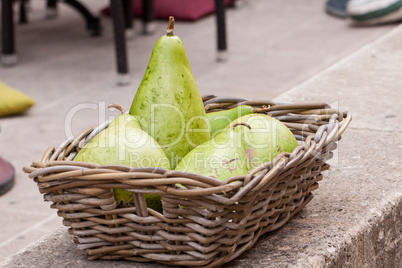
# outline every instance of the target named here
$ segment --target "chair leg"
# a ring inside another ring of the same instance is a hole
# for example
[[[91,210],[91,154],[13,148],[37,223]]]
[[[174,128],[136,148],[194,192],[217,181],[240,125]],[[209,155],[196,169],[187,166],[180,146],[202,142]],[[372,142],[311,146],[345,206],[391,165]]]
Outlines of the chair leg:
[[[45,18],[48,19],[54,19],[58,17],[57,2],[57,0],[47,0],[46,3],[46,9]]]
[[[125,33],[125,21],[122,15],[124,13],[122,0],[110,0],[111,14],[112,21],[113,25],[114,36],[115,50],[117,67],[117,71],[119,76],[118,84],[128,84],[128,70],[127,55]]]
[[[27,17],[26,6],[27,0],[20,0],[19,3],[19,23],[21,24],[25,24],[29,21],[27,21]]]
[[[133,21],[134,17],[133,8],[133,1],[131,0],[123,0],[123,6],[125,22],[125,27],[126,29],[130,29],[133,28],[134,24]]]
[[[228,6],[232,8],[233,8],[237,7],[238,1],[236,0],[232,0]]]
[[[1,6],[2,32],[1,30],[2,36],[2,56],[1,61],[3,65],[7,67],[12,66],[17,62],[17,58],[15,48],[14,24],[13,15],[13,0],[1,0]]]
[[[134,19],[133,4],[133,0],[122,0],[123,6],[124,15],[125,27],[126,30],[125,31],[126,38],[130,38],[134,37]]]
[[[225,53],[227,49],[226,34],[226,26],[225,9],[225,5],[224,0],[215,0],[216,11],[217,33],[217,43],[218,55],[217,60],[220,61],[227,59]]]
[[[143,16],[142,15],[143,27],[143,33],[145,34],[149,34],[153,33],[154,29],[152,24],[150,23],[155,20],[154,7],[154,1],[152,0],[142,0]]]
[[[64,4],[65,3],[69,5],[78,11],[83,16],[86,21],[86,26],[87,30],[91,31],[91,35],[94,36],[100,36],[101,32],[100,19],[97,17],[93,16],[89,10],[81,3],[75,0],[64,0]]]
[[[47,0],[46,3],[46,7],[49,8],[57,8],[57,0]]]

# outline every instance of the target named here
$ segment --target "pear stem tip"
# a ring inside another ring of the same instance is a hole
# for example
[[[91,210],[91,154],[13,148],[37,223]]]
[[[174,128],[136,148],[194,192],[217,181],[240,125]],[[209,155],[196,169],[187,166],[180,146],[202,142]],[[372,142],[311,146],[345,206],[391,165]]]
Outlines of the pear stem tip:
[[[109,109],[112,108],[118,109],[121,113],[121,114],[125,114],[125,111],[123,107],[119,104],[115,103],[116,104],[110,104],[108,107]]]
[[[175,20],[173,16],[170,16],[169,19],[168,27],[167,30],[167,34],[165,35],[169,36],[173,36],[174,35],[173,30],[174,32],[174,22]]]

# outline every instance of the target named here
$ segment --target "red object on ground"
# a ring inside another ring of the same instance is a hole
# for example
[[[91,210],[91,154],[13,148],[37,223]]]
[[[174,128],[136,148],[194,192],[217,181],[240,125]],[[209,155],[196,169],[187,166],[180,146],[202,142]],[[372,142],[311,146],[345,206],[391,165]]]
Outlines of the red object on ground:
[[[14,178],[15,174],[14,169],[11,164],[10,164],[4,160],[0,157],[0,195],[4,194],[6,192],[12,188],[14,184]]]
[[[176,18],[174,19],[193,21],[201,18],[214,12],[215,10],[215,0],[154,0],[154,7],[155,17],[158,19],[168,19],[170,15]],[[136,0],[132,2],[133,4],[134,13],[136,17],[141,17],[142,13],[142,1]],[[110,7],[106,7],[100,11],[105,15],[110,15]],[[229,5],[233,0],[225,0],[226,5]]]

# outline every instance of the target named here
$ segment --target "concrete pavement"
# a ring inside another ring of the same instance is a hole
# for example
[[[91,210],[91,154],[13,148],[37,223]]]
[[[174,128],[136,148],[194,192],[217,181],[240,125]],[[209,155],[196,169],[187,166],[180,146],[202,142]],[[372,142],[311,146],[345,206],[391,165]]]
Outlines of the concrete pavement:
[[[254,248],[233,263],[239,267],[249,266],[250,262],[257,267],[313,264],[318,265],[339,261],[344,264],[362,264],[371,251],[380,256],[378,260],[385,264],[394,251],[401,248],[400,231],[394,227],[400,217],[401,182],[397,175],[400,171],[401,145],[399,140],[401,121],[400,117],[401,97],[398,86],[401,57],[399,36],[402,32],[400,28],[366,48],[297,87],[303,81],[392,29],[395,25],[367,28],[348,28],[345,22],[328,16],[323,11],[323,2],[303,0],[286,4],[280,1],[250,1],[240,9],[228,11],[229,49],[229,61],[222,64],[215,63],[215,44],[214,17],[209,17],[195,23],[177,22],[176,32],[183,40],[201,93],[271,99],[293,87],[289,92],[280,95],[278,99],[288,101],[314,101],[337,102],[342,109],[353,110],[354,121],[340,143],[338,161],[324,179],[312,202],[292,221],[279,231],[261,238]],[[99,263],[85,261],[82,253],[77,251],[63,229],[51,234],[56,227],[61,226],[61,221],[42,199],[35,185],[21,170],[24,165],[39,158],[48,146],[56,146],[71,133],[76,134],[88,126],[95,126],[112,113],[101,110],[110,102],[117,102],[128,108],[142,76],[154,44],[166,27],[166,22],[157,22],[157,34],[150,36],[139,36],[129,43],[131,75],[131,86],[116,87],[114,76],[114,58],[110,28],[106,18],[103,22],[105,33],[100,39],[90,38],[84,33],[82,21],[70,10],[62,9],[60,19],[51,22],[41,20],[41,6],[34,2],[30,25],[17,27],[17,39],[20,64],[12,69],[0,69],[0,78],[5,82],[27,93],[37,100],[37,105],[25,116],[1,119],[0,147],[2,156],[13,162],[17,170],[17,181],[13,190],[0,198],[0,225],[4,228],[0,235],[0,260],[16,252],[45,234],[50,233],[50,237],[4,262],[3,266],[17,265],[17,261],[23,267],[34,260],[40,267],[77,266],[98,267]],[[369,226],[378,226],[378,235],[376,239],[385,245],[386,252],[376,248],[375,240],[360,260],[351,258],[365,249],[367,237],[376,230]],[[89,1],[94,11],[103,5],[97,1]],[[134,265],[121,262],[119,266]],[[385,224],[388,218],[392,225]]]

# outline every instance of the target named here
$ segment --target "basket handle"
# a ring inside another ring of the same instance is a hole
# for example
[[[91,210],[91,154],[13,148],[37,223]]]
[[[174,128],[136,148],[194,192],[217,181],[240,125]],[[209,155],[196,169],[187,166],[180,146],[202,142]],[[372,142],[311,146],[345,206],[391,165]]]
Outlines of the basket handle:
[[[72,136],[63,142],[50,157],[49,161],[54,161],[54,160],[62,158],[66,156],[78,145],[80,141],[86,137],[87,135],[93,131],[93,127],[90,127],[85,130],[76,137]]]
[[[345,112],[347,113],[346,117],[341,123],[341,127],[339,128],[337,137],[341,136],[349,125],[352,120],[352,115],[350,111]]]
[[[324,143],[326,145],[333,141],[337,141],[339,138],[344,132],[350,123],[352,119],[352,116],[350,112],[348,112],[350,111],[346,112],[346,118],[339,122],[338,119],[338,114],[333,114],[328,125],[324,125],[319,128],[313,138],[316,143],[322,143],[321,139],[326,139]],[[323,136],[324,132],[327,132],[328,136]]]
[[[347,117],[343,120],[340,122],[336,120],[335,123],[335,125],[331,132],[328,135],[326,144],[330,143],[330,142],[339,140],[339,138],[344,132],[350,123],[352,119],[352,116],[350,112],[347,112]]]

